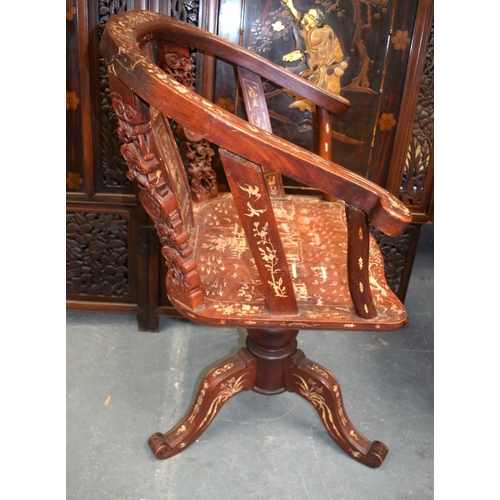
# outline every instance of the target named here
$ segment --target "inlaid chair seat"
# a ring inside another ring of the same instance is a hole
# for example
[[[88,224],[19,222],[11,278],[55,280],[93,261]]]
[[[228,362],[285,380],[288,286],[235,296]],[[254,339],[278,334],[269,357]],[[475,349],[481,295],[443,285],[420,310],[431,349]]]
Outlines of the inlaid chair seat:
[[[339,200],[334,202],[324,201],[320,197],[295,195],[273,201],[273,208],[291,273],[294,291],[284,289],[283,294],[295,294],[298,305],[297,317],[273,316],[267,309],[264,290],[231,193],[222,193],[216,198],[194,205],[195,231],[193,237],[194,258],[199,270],[204,298],[204,307],[194,311],[177,306],[190,318],[203,324],[207,318],[224,326],[240,327],[244,325],[258,327],[264,326],[327,329],[396,329],[406,321],[405,309],[386,283],[381,252],[371,234],[366,235],[370,238],[369,283],[362,286],[371,286],[377,315],[374,319],[361,319],[354,311],[349,291],[347,271],[347,227],[343,202]],[[266,253],[266,236],[264,226],[256,216],[254,223],[257,237]],[[282,266],[282,262],[275,262],[276,269]]]

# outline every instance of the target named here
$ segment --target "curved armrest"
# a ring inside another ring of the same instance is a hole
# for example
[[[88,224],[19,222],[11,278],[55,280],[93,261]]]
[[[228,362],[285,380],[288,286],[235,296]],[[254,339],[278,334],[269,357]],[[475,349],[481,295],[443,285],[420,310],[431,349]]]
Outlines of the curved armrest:
[[[402,233],[411,221],[410,211],[397,198],[377,185],[333,162],[327,161],[308,151],[254,126],[210,102],[184,86],[168,75],[143,54],[140,46],[153,39],[173,42],[197,48],[246,68],[312,101],[317,105],[334,113],[343,114],[349,108],[349,102],[340,96],[328,93],[259,56],[222,38],[164,15],[146,11],[129,11],[112,16],[106,24],[106,30],[101,42],[101,52],[111,71],[141,98],[188,129],[223,148],[262,166],[267,166],[290,178],[344,200],[348,203],[365,211],[373,225],[390,236],[396,236]]]
[[[127,52],[137,50],[139,45],[143,44],[153,39],[181,44],[208,53],[263,76],[268,80],[280,86],[296,93],[335,114],[342,115],[348,111],[350,104],[348,100],[339,95],[327,92],[319,88],[259,55],[216,35],[165,15],[147,11],[130,11],[113,15],[106,24],[106,32],[101,43],[101,50],[108,64],[121,55]],[[126,24],[121,21],[126,19]]]

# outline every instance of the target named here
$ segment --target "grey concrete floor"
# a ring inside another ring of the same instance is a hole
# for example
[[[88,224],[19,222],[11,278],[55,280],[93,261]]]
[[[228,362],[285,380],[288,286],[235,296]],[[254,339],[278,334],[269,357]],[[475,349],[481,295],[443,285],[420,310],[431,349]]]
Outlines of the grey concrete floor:
[[[434,277],[433,226],[426,226],[423,231],[405,303],[410,321],[408,327],[392,333],[342,332],[300,332],[299,346],[309,358],[327,367],[339,379],[347,413],[354,424],[368,439],[383,441],[389,448],[389,454],[380,469],[371,469],[361,465],[342,452],[330,438],[312,406],[300,397],[291,393],[265,397],[252,391],[242,393],[229,400],[199,440],[181,453],[165,461],[154,460],[147,443],[148,436],[156,431],[165,432],[178,422],[191,405],[202,376],[211,366],[236,352],[244,343],[244,333],[236,330],[207,328],[179,319],[161,318],[159,333],[139,332],[135,316],[68,312],[66,318],[67,339],[66,464],[67,499],[84,500],[284,499],[297,500],[345,499],[349,500],[434,499]]]

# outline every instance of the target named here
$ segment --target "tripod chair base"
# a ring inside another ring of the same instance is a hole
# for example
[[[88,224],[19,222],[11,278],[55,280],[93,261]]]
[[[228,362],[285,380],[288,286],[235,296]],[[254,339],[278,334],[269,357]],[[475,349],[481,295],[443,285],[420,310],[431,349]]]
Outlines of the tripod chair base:
[[[193,404],[182,420],[166,433],[154,433],[149,440],[149,446],[157,459],[166,459],[180,453],[196,440],[207,428],[213,420],[224,403],[234,396],[243,391],[252,389],[260,393],[271,395],[287,391],[297,393],[314,406],[328,433],[341,449],[357,461],[369,467],[376,468],[382,464],[388,452],[387,446],[379,441],[370,442],[353,425],[349,419],[344,408],[340,386],[337,380],[331,372],[322,366],[308,359],[302,351],[296,348],[296,337],[299,331],[293,330],[280,331],[274,330],[248,330],[247,347],[240,349],[236,355],[223,361],[212,368],[203,379]]]

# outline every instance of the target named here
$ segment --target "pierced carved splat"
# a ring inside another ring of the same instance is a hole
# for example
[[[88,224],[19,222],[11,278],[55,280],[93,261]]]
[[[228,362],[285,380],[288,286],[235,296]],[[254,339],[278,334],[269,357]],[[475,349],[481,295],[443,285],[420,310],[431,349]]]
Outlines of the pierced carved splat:
[[[178,141],[179,150],[185,166],[189,181],[190,190],[193,201],[200,202],[216,197],[218,193],[218,184],[215,171],[212,167],[212,159],[215,153],[207,140],[200,136],[173,122],[173,129],[175,130]]]
[[[192,132],[171,120],[171,125],[178,141],[178,145],[188,176],[193,201],[200,202],[217,196],[218,188],[216,174],[212,167],[212,159],[214,152],[208,141],[201,136]],[[185,87],[194,88],[193,65],[188,48],[167,42],[160,42],[158,48],[159,66],[168,74]]]
[[[99,60],[101,124],[101,163],[100,168],[102,173],[103,181],[108,188],[119,188],[128,185],[126,164],[120,153],[120,145],[116,134],[118,126],[117,118],[112,108],[110,92],[107,74],[107,66],[101,56]],[[176,54],[171,54],[165,62],[165,66],[160,66],[167,72],[167,64],[171,69],[171,73],[182,83],[190,86],[194,85],[196,74],[192,57],[188,51],[187,58],[183,55],[176,58]],[[176,19],[182,20],[190,24],[199,25],[199,0],[180,1],[168,2],[166,8],[167,14]],[[101,38],[108,20],[116,14],[134,8],[134,3],[127,0],[99,0],[99,6],[97,10],[99,22],[98,26],[99,40]],[[155,10],[151,5],[150,10]]]
[[[158,56],[159,60],[158,65],[161,69],[171,76],[177,81],[188,88],[193,88],[194,84],[194,80],[192,71],[193,67],[189,50],[185,47],[167,42],[158,42]]]
[[[126,164],[123,158],[120,154],[120,144],[116,134],[118,127],[117,118],[113,110],[107,73],[107,66],[101,56],[99,60],[101,128],[101,161],[100,168],[102,173],[103,181],[107,187],[113,188],[122,187],[129,183],[126,176],[127,168]],[[99,24],[98,28],[99,38],[101,40],[106,24],[110,17],[118,13],[128,10],[130,3],[126,0],[99,0]]]
[[[395,238],[386,235],[375,228],[370,228],[370,231],[376,239],[378,245],[383,256],[384,262],[384,269],[387,282],[391,289],[401,298],[400,290],[402,279],[402,271],[405,267],[412,241],[412,236],[408,231],[401,235]]]

